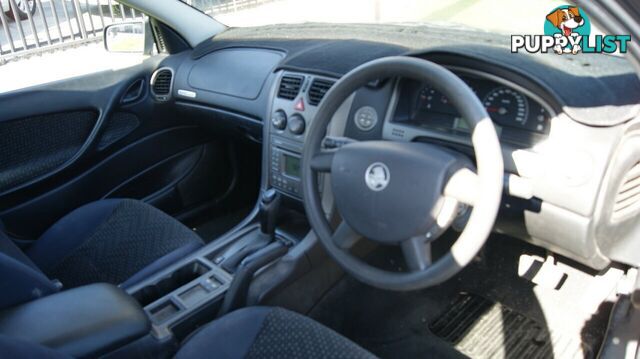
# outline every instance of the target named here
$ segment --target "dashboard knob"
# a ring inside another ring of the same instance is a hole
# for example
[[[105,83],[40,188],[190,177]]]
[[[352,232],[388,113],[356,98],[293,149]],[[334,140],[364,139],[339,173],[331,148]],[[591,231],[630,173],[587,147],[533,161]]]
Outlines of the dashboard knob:
[[[273,115],[271,120],[273,127],[279,130],[284,130],[287,126],[287,117],[283,110],[277,110]]]
[[[304,118],[300,115],[294,115],[290,118],[289,122],[288,127],[291,133],[298,135],[300,135],[304,133],[305,129],[305,122]]]

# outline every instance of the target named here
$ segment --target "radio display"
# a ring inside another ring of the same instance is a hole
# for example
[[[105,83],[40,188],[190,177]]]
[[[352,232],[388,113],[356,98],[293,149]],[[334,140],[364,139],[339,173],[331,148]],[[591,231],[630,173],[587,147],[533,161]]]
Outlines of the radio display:
[[[301,174],[300,173],[300,158],[292,156],[285,154],[283,154],[284,160],[284,174],[290,177],[296,178],[299,179]]]

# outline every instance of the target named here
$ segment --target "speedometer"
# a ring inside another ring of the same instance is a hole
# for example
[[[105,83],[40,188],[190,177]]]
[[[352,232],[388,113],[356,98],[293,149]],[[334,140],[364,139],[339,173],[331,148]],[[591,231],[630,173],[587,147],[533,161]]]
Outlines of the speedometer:
[[[489,92],[485,97],[483,101],[485,107],[494,122],[500,125],[512,127],[525,128],[528,117],[529,106],[528,101],[522,94],[512,89],[505,87],[498,87]]]

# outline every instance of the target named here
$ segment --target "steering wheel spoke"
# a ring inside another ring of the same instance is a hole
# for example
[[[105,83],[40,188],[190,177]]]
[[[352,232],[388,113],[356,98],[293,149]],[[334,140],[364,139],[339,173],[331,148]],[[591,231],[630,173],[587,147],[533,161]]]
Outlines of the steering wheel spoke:
[[[331,169],[335,153],[336,152],[320,152],[314,156],[311,160],[310,165],[313,170],[317,172],[322,172],[327,173],[331,172]]]
[[[362,237],[361,235],[356,232],[343,220],[335,231],[332,238],[334,244],[342,249],[348,249],[354,246]]]
[[[444,191],[444,196],[452,198],[460,202],[472,206],[476,203],[477,195],[480,188],[479,178],[477,174],[467,168],[463,168],[454,173],[446,185]]]
[[[431,246],[431,242],[423,236],[415,236],[401,243],[401,248],[408,268],[412,271],[420,271],[424,270],[431,265],[432,261]]]

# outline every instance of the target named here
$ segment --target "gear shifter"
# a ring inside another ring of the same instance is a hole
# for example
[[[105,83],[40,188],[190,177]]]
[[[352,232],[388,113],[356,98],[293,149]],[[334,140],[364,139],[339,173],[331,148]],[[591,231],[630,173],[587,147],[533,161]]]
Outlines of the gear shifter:
[[[263,235],[268,236],[271,240],[275,238],[275,230],[278,211],[280,204],[280,195],[272,188],[263,192],[260,199],[259,210],[260,226],[260,230]]]
[[[223,262],[220,266],[230,273],[234,273],[234,277],[221,307],[218,315],[221,316],[233,310],[247,305],[247,300],[250,286],[256,272],[261,268],[285,255],[289,249],[284,243],[275,239],[276,222],[281,200],[280,195],[272,188],[263,192],[260,198],[259,209],[260,232],[250,243]]]
[[[272,188],[263,192],[260,198],[259,209],[260,231],[255,239],[230,255],[226,253],[222,255],[221,267],[230,273],[234,273],[242,261],[249,256],[259,251],[270,244],[275,238],[275,233],[276,221],[280,203],[280,197],[276,190]]]

